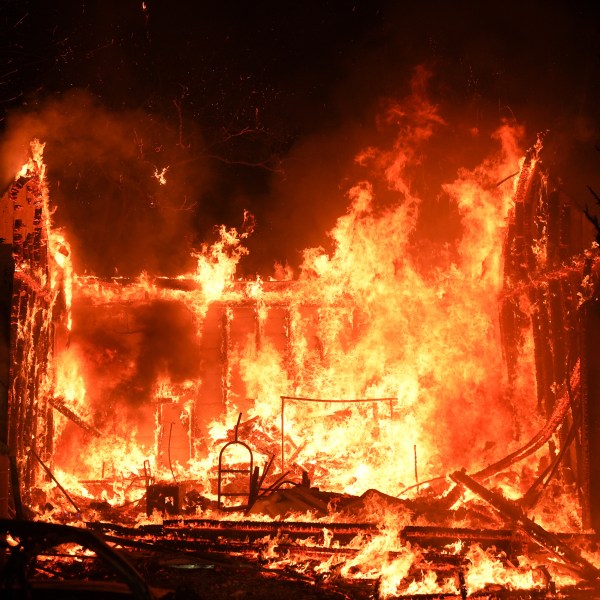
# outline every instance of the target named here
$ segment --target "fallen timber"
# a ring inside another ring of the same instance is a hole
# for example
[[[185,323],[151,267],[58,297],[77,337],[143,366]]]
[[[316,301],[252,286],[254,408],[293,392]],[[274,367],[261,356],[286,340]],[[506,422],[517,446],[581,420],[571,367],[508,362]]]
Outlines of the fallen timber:
[[[600,584],[600,570],[583,558],[579,552],[564,542],[555,534],[547,531],[526,516],[519,505],[506,499],[500,494],[486,488],[463,471],[457,471],[450,475],[452,480],[470,490],[488,503],[504,517],[512,522],[525,534],[564,563],[568,567],[584,579],[595,582]]]
[[[321,522],[228,520],[206,519],[164,520],[163,525],[143,525],[137,528],[102,522],[87,522],[87,527],[101,533],[114,533],[121,536],[153,536],[162,537],[171,536],[183,540],[204,540],[208,542],[217,542],[221,540],[245,540],[249,542],[262,539],[268,536],[280,538],[286,536],[301,540],[312,538],[315,544],[324,544],[324,529],[328,532],[330,543],[348,544],[358,535],[369,538],[380,534],[380,528],[374,523],[327,523]],[[399,539],[424,546],[441,547],[459,540],[466,544],[478,543],[485,547],[494,545],[503,549],[515,544],[521,548],[528,539],[517,531],[508,529],[481,529],[426,526],[406,526],[400,530]]]
[[[338,570],[360,552],[356,547],[324,547],[323,540],[313,539],[315,545],[307,546],[306,541],[317,531],[330,526],[345,535],[355,532],[359,534],[375,534],[379,531],[374,524],[276,522],[220,521],[205,519],[193,519],[191,524],[174,520],[162,525],[153,525],[131,528],[107,523],[89,522],[88,527],[101,533],[106,542],[119,546],[133,553],[146,552],[157,553],[169,557],[176,555],[186,556],[190,560],[234,571],[255,570],[290,579],[296,578],[330,592],[337,590],[344,598],[361,600],[376,597],[379,583],[376,578],[356,580],[339,577]],[[424,548],[421,557],[411,568],[410,579],[419,577],[421,571],[435,571],[439,577],[453,577],[462,582],[470,564],[467,558],[459,554],[446,554],[433,546],[445,544],[448,540],[478,543],[496,547],[498,556],[511,563],[512,558],[499,548],[511,544],[514,551],[527,544],[529,537],[518,530],[493,530],[441,527],[424,527],[408,526],[400,532],[399,539]],[[512,590],[496,586],[466,595],[466,588],[458,594],[403,594],[398,592],[389,599],[478,598],[519,600],[590,598],[591,586],[574,588],[557,592],[549,576],[542,589]],[[289,533],[296,529],[304,537],[301,544],[284,536],[273,547],[261,536],[266,530],[275,536],[285,530]],[[308,568],[298,574],[290,564],[282,567],[279,560],[292,561],[300,558]],[[322,575],[312,569],[330,559],[331,573]],[[390,551],[385,554],[390,561],[402,553]],[[270,555],[268,559],[262,553],[268,547]],[[231,534],[238,534],[238,539],[230,539]],[[568,540],[565,536],[557,536],[561,540]]]
[[[331,573],[322,575],[312,569],[299,573],[289,566],[263,560],[245,554],[241,556],[219,556],[209,552],[203,556],[198,553],[184,552],[175,545],[170,548],[163,547],[161,543],[128,541],[122,536],[104,536],[104,541],[121,547],[114,556],[120,556],[141,568],[151,580],[151,572],[158,575],[159,579],[150,585],[182,582],[174,575],[167,579],[165,573],[197,572],[194,582],[217,593],[216,597],[222,598],[235,596],[224,596],[223,581],[230,583],[235,591],[246,589],[248,585],[266,585],[274,580],[289,582],[288,597],[346,600],[371,600],[379,595],[380,580],[376,579],[348,579],[339,576],[339,570],[349,555],[344,552],[339,554],[340,561],[334,564]],[[461,589],[456,593],[416,594],[399,590],[392,596],[387,596],[388,600],[422,600],[438,598],[482,598],[500,600],[576,599],[596,597],[590,587],[556,591],[550,578],[546,578],[538,589],[505,589],[497,585],[490,585],[484,589],[468,593],[465,582],[465,574],[469,563],[459,556],[439,557],[449,563],[444,571],[432,560],[432,554],[427,554],[414,566],[409,577],[419,578],[419,570],[435,570],[439,575],[455,577]],[[49,556],[53,558],[53,574],[60,575],[61,570],[57,562],[61,555],[44,551],[38,556]],[[450,528],[437,531],[433,527],[429,537],[446,536]],[[153,533],[146,531],[147,540],[156,539],[157,527]],[[120,526],[96,523],[91,525],[103,525],[117,530]],[[323,557],[315,555],[314,559],[320,565]],[[465,534],[471,535],[477,530],[465,530]],[[284,552],[279,557],[289,559],[288,553]],[[501,537],[512,532],[496,532]],[[133,528],[120,527],[122,533]],[[74,557],[66,554],[67,561],[72,561]],[[67,586],[63,580],[55,585]],[[273,597],[282,597],[282,593],[276,593]],[[78,530],[81,538],[86,532]],[[337,549],[326,549],[333,553]]]
[[[376,536],[381,532],[375,524],[298,522],[221,521],[214,519],[168,520],[161,525],[143,525],[139,527],[127,527],[107,522],[90,522],[85,526],[106,537],[111,536],[113,541],[146,540],[163,543],[171,548],[206,551],[231,552],[256,551],[264,539],[278,539],[280,546],[289,549],[295,547],[304,551],[310,550],[320,554],[354,554],[357,548],[347,546],[359,535],[363,541]],[[428,555],[442,557],[453,562],[450,554],[443,552],[444,547],[459,541],[466,547],[476,543],[485,548],[493,547],[509,556],[516,556],[523,552],[532,539],[538,544],[541,543],[518,523],[516,529],[481,529],[423,526],[406,526],[399,531],[398,540],[400,544],[407,543],[428,549]],[[573,564],[577,560],[582,561],[577,571],[582,572],[586,564],[592,569],[584,573],[589,576],[599,572],[568,545],[575,537],[578,541],[589,536],[550,533],[536,526],[555,546],[544,548],[556,555],[556,548],[560,548],[564,555],[568,555]],[[325,530],[328,536],[325,540]]]

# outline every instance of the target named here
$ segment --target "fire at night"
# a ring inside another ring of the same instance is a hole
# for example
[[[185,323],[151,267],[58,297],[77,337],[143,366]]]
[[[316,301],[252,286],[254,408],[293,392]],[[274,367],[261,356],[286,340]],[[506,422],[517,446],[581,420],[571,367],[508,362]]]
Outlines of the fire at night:
[[[182,184],[181,165],[211,159],[235,169],[255,169],[264,177],[285,173],[285,161],[259,155],[249,162],[226,144],[264,140],[261,110],[251,111],[254,124],[220,129],[221,139],[192,157],[195,141],[185,114],[186,90],[175,101],[177,154],[170,153],[145,133],[78,92],[19,122],[30,135],[25,146],[9,136],[10,163],[19,164],[0,191],[0,596],[8,598],[135,598],[151,600],[274,598],[373,600],[454,598],[561,599],[600,597],[600,255],[599,190],[589,181],[585,198],[576,198],[563,183],[550,132],[533,134],[512,115],[501,117],[483,140],[485,128],[464,130],[430,94],[435,71],[416,66],[404,97],[368,104],[374,132],[348,159],[352,166],[336,185],[344,204],[318,238],[296,230],[322,223],[308,207],[304,222],[292,210],[280,238],[320,240],[297,253],[297,262],[274,259],[268,268],[249,273],[254,248],[264,256],[265,211],[246,209],[236,200],[236,225],[213,222],[211,232],[179,247],[169,263],[167,235],[178,236],[177,224],[199,211],[193,185]],[[88,193],[101,170],[79,168],[74,186],[56,165],[78,164],[77,152],[106,132],[106,139],[90,155],[109,155],[114,140],[131,133],[135,148],[111,175],[131,201],[126,222],[107,204],[126,273],[91,268],[118,252],[99,239],[93,216],[80,229],[61,216],[84,201],[68,194]],[[147,260],[149,226],[132,198],[138,191],[151,211],[175,215],[156,232],[162,258]],[[453,134],[476,142],[457,168],[442,160]],[[105,127],[79,139],[74,132],[84,121],[66,114],[79,102]],[[141,3],[146,48],[153,48],[149,25],[156,4]],[[311,189],[292,176],[298,197]]]

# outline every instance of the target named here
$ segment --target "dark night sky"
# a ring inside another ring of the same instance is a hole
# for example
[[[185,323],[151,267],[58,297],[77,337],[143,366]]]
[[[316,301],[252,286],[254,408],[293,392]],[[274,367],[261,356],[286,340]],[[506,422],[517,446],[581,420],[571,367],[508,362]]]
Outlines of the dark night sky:
[[[381,143],[374,122],[382,98],[403,98],[416,65],[425,65],[432,71],[431,95],[448,124],[437,152],[438,177],[450,176],[462,162],[471,167],[502,118],[514,118],[525,126],[530,144],[538,131],[549,129],[546,162],[564,179],[569,193],[587,203],[586,184],[595,186],[600,167],[600,7],[590,2],[412,2],[381,0],[278,2],[209,2],[142,0],[66,1],[4,0],[0,5],[0,124],[3,146],[2,189],[6,186],[25,142],[33,134],[46,140],[52,198],[58,206],[56,222],[67,225],[75,249],[77,269],[99,273],[178,272],[186,267],[189,248],[210,237],[213,225],[240,226],[245,207],[255,214],[257,227],[249,243],[251,254],[244,264],[245,272],[268,271],[275,259],[297,264],[301,248],[325,242],[324,233],[345,210],[345,185],[353,180],[352,158],[364,145]],[[153,171],[168,166],[166,186],[158,186]],[[482,132],[476,149],[463,133],[474,128]]]

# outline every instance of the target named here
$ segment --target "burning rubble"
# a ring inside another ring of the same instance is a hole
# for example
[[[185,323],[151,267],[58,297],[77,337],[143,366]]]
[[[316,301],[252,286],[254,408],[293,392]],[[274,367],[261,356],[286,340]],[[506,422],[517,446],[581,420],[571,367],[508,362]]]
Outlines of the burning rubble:
[[[540,160],[541,142],[523,153],[519,128],[505,124],[495,133],[496,153],[442,188],[460,219],[460,235],[452,245],[418,236],[421,199],[406,175],[418,159],[418,148],[444,121],[424,98],[407,108],[390,107],[383,121],[401,124],[399,135],[388,149],[367,148],[356,160],[370,174],[348,191],[349,208],[329,234],[331,249],[309,248],[295,277],[280,267],[278,277],[241,280],[235,274],[253,225],[248,214],[240,231],[221,226],[216,241],[197,250],[195,271],[171,277],[102,278],[74,273],[67,233],[52,228],[41,143],[32,143],[32,157],[2,197],[3,265],[11,280],[4,289],[6,380],[0,423],[3,444],[0,505],[4,517],[73,524],[100,534],[107,545],[126,549],[134,562],[144,551],[234,570],[243,562],[345,598],[485,597],[587,597],[597,591],[595,455],[595,390],[598,270],[597,245],[590,245],[589,222],[558,189]],[[7,557],[26,547],[29,533],[4,521]],[[52,561],[36,573],[58,577],[61,569]],[[92,550],[99,556],[108,552],[94,541]]]

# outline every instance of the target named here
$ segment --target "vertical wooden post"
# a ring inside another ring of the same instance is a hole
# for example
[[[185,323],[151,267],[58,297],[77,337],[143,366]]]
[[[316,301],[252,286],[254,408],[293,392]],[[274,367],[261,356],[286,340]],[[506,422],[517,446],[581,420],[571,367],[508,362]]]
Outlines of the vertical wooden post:
[[[592,527],[596,532],[600,531],[600,300],[597,289],[596,296],[582,306],[581,317],[582,337],[581,335],[582,376],[581,380],[582,396],[581,408],[582,412],[582,423],[580,435],[582,450],[582,460],[579,466],[580,484],[582,489],[583,509],[583,527]],[[594,282],[598,285],[597,275]]]

